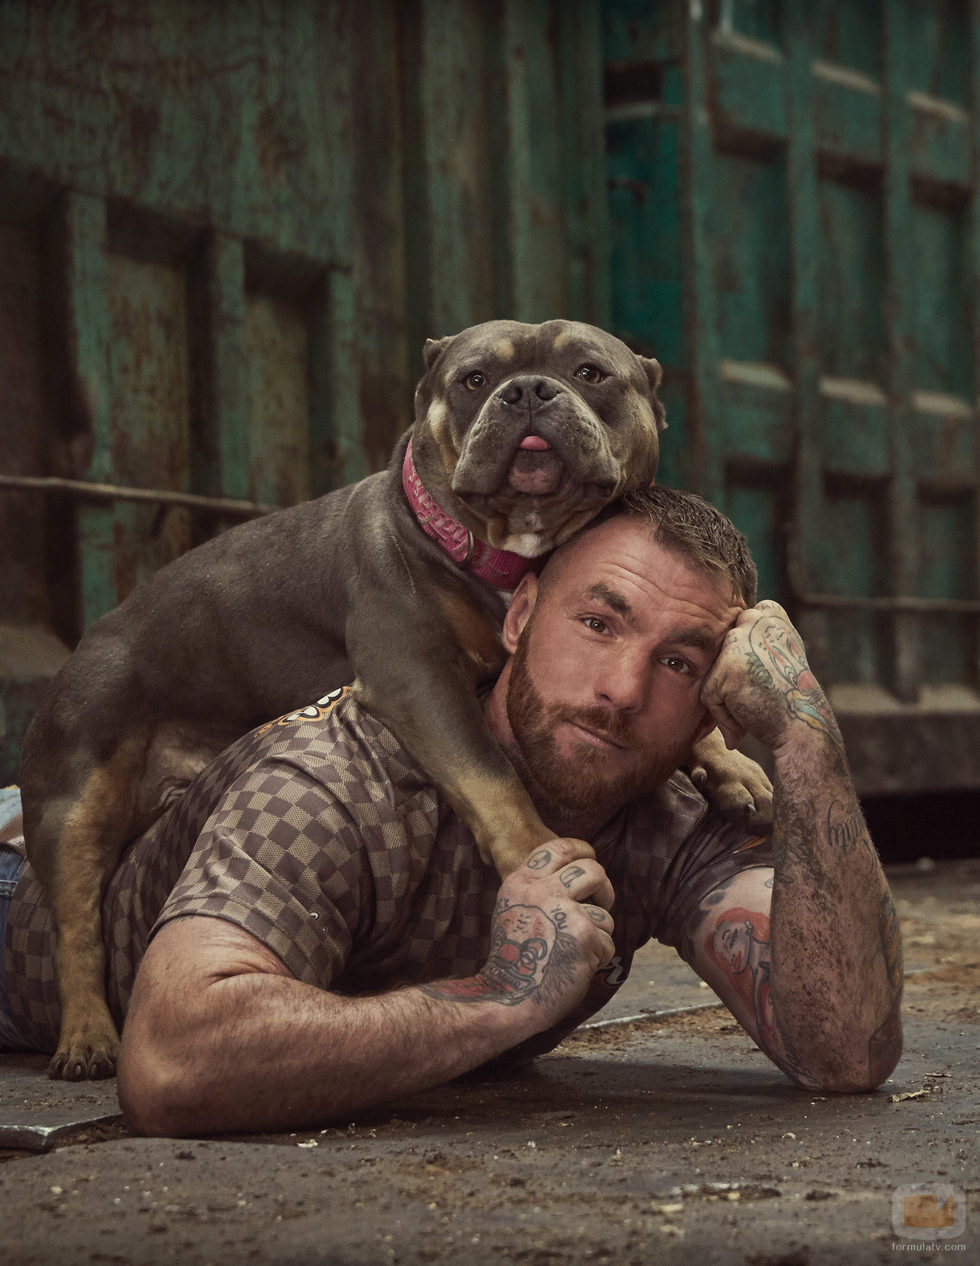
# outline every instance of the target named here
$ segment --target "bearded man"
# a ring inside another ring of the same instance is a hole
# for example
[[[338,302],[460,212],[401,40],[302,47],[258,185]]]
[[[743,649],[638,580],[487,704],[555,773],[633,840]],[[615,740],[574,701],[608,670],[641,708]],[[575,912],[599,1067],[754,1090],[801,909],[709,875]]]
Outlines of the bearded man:
[[[552,1046],[605,1003],[625,978],[635,951],[651,937],[672,946],[716,992],[751,1037],[790,1078],[811,1091],[860,1091],[883,1082],[901,1055],[901,953],[894,908],[849,775],[839,730],[787,614],[773,601],[756,602],[756,575],[743,538],[729,520],[697,497],[659,486],[631,496],[580,532],[514,592],[502,634],[510,659],[484,702],[487,721],[556,836],[501,882],[466,829],[396,740],[346,689],[250,733],[217,758],[173,807],[127,851],[105,897],[110,1005],[125,1022],[119,1068],[120,1103],[134,1128],[155,1135],[289,1129],[318,1124],[446,1081],[491,1060],[527,1058]],[[59,1033],[49,914],[15,839],[0,847],[0,876],[14,893],[0,905],[9,922],[0,1008],[0,1044],[53,1051]],[[720,818],[679,769],[694,742],[717,725],[731,747],[747,733],[769,746],[774,760],[774,829],[765,839]],[[752,926],[752,971],[767,987],[747,988],[741,952],[719,952],[727,929]]]

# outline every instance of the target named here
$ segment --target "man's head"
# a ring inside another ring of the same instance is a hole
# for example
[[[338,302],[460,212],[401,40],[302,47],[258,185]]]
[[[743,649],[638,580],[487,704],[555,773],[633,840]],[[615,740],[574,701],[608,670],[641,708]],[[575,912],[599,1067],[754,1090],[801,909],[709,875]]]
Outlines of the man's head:
[[[576,541],[581,541],[586,533],[611,519],[626,517],[647,524],[655,541],[669,551],[683,558],[696,570],[728,578],[732,596],[740,606],[753,606],[757,597],[757,570],[751,557],[746,539],[729,518],[704,499],[694,494],[663,486],[652,486],[628,494],[605,509],[572,540],[553,553],[539,579],[539,584],[548,585],[560,572]]]
[[[666,488],[650,488],[618,503],[554,554],[539,578],[528,576],[515,593],[504,627],[504,644],[513,654],[490,700],[488,718],[551,825],[581,832],[595,828],[622,806],[653,789],[685,760],[692,744],[712,728],[714,721],[700,702],[699,689],[739,611],[756,600],[756,574],[742,534],[718,511],[693,495]]]

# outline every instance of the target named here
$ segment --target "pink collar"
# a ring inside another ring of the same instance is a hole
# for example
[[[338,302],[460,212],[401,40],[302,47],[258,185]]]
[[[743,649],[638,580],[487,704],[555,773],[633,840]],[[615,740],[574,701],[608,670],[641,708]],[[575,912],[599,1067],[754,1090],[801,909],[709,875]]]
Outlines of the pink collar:
[[[449,515],[439,506],[423,486],[412,457],[412,444],[410,438],[403,463],[402,480],[405,493],[423,531],[431,538],[438,542],[456,563],[493,587],[504,590],[514,589],[525,574],[535,569],[540,561],[511,552],[494,548],[476,539],[467,528]]]

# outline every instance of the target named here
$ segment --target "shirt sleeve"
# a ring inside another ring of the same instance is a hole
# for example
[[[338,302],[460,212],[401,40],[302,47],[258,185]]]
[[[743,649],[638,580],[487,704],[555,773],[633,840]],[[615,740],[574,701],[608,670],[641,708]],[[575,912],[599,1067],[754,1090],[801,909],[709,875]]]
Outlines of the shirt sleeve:
[[[773,865],[770,838],[729,822],[716,813],[685,775],[678,773],[653,794],[631,808],[623,834],[611,852],[606,866],[617,892],[616,941],[625,966],[637,948],[652,938],[680,950],[689,918],[705,895],[737,872],[750,867]],[[599,860],[607,861],[600,848]]]
[[[748,868],[773,866],[771,836],[754,834],[711,813],[706,813],[675,856],[668,870],[660,902],[658,940],[681,951],[684,935],[692,915],[706,895],[739,872]]]
[[[158,918],[152,934],[169,921],[186,916],[220,917],[244,929],[277,955],[295,978],[325,989],[341,974],[360,932],[364,913],[371,905],[371,874],[364,862],[364,839],[348,808],[325,786],[293,764],[271,760],[263,761],[230,785],[202,830],[185,867]]]

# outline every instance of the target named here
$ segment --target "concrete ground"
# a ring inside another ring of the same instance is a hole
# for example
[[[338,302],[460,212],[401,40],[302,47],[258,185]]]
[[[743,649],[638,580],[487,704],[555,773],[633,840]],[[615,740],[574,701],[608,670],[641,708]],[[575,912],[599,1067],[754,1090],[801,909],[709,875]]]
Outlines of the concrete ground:
[[[892,1079],[873,1095],[828,1098],[796,1090],[765,1059],[685,966],[658,946],[645,951],[609,1013],[517,1078],[472,1078],[321,1131],[237,1139],[147,1140],[132,1137],[119,1117],[113,1083],[69,1087],[47,1081],[39,1058],[0,1057],[0,1255],[7,1264],[283,1263],[520,1264],[584,1263],[787,1266],[874,1264],[904,1258],[980,1262],[979,1067],[980,860],[961,860],[889,869],[906,939],[906,1052]],[[924,1184],[939,1228],[916,1228],[901,1187]]]

